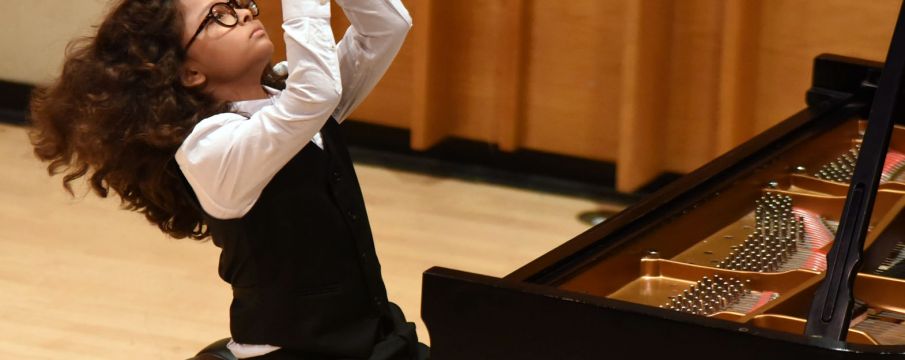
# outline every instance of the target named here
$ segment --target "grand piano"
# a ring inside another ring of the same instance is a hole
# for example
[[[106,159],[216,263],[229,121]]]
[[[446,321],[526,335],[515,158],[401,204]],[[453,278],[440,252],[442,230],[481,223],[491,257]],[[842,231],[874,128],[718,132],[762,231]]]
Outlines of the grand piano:
[[[840,229],[866,132],[884,68],[884,64],[824,54],[814,60],[812,85],[806,95],[806,108],[754,138],[502,278],[434,266],[423,274],[422,315],[431,337],[432,359],[564,359],[639,358],[760,359],[775,358],[864,359],[905,357],[905,118],[894,118],[888,149],[877,161],[882,164],[866,234],[859,239],[864,248],[847,281],[853,285],[850,308],[840,341],[805,334],[812,307],[828,272],[841,266],[827,259]],[[901,19],[895,36],[903,40]]]

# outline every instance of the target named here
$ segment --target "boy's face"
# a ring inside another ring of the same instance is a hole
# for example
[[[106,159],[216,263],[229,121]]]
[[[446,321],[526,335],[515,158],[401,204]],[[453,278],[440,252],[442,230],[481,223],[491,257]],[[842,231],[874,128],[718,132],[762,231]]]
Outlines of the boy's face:
[[[203,73],[208,83],[219,84],[228,84],[235,81],[247,81],[251,78],[259,80],[264,68],[270,61],[273,51],[273,45],[260,20],[253,18],[251,11],[247,9],[234,8],[239,20],[234,27],[223,26],[212,19],[208,20],[189,48],[187,64]],[[206,18],[212,5],[227,0],[180,0],[185,26],[183,30],[183,47],[187,44]]]

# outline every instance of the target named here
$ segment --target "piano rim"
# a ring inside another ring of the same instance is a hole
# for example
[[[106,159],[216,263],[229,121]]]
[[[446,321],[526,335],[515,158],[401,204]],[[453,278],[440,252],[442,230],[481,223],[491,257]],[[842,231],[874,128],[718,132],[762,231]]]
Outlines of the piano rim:
[[[534,296],[553,299],[609,311],[615,311],[635,317],[641,316],[656,319],[706,327],[716,330],[769,339],[797,345],[808,346],[836,352],[866,355],[905,355],[905,345],[869,345],[850,343],[831,343],[825,339],[813,338],[775,330],[750,326],[727,320],[696,315],[603,297],[505,278],[500,278],[441,267],[433,267],[424,272],[423,283],[426,289],[430,289],[432,284],[438,281],[453,281],[468,285],[486,287],[491,292],[514,292],[524,296]],[[430,316],[432,307],[436,305],[422,301],[422,316],[431,334],[431,325],[436,324]]]

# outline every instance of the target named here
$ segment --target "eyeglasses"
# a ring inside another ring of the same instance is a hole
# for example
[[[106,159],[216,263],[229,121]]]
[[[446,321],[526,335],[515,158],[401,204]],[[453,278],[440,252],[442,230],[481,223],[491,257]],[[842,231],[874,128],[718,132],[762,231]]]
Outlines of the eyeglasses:
[[[258,6],[254,0],[229,0],[226,2],[220,2],[212,5],[207,15],[198,28],[184,49],[187,51],[199,35],[212,20],[224,27],[233,28],[239,23],[239,17],[235,9],[246,9],[251,11],[253,17],[257,17],[260,13]]]

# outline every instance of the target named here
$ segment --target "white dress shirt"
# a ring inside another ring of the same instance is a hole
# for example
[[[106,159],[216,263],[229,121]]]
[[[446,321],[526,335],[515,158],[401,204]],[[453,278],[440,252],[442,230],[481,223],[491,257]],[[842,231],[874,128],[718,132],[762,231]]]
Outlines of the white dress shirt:
[[[323,148],[319,131],[331,115],[340,123],[364,100],[381,78],[397,54],[412,24],[412,19],[400,0],[335,0],[352,24],[337,45],[330,27],[330,0],[282,0],[283,22],[289,72],[285,90],[279,91],[264,87],[270,95],[268,99],[234,102],[233,111],[251,114],[248,118],[236,113],[217,114],[199,122],[176,152],[175,159],[197,196],[203,209],[210,215],[219,219],[241,218],[251,209],[264,188],[280,169],[305,146],[310,143]],[[239,358],[258,356],[277,350],[277,346],[231,343],[227,347]]]

